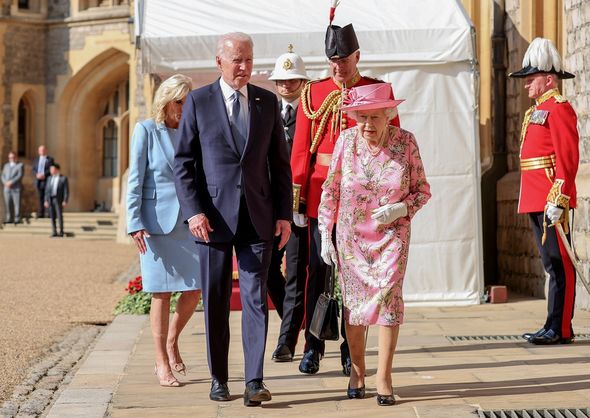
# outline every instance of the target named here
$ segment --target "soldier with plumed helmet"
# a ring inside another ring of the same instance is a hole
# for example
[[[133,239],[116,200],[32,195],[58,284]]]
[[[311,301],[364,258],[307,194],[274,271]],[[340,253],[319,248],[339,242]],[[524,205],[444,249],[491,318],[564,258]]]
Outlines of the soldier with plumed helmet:
[[[515,78],[524,78],[524,86],[530,98],[535,100],[535,104],[526,111],[522,125],[520,140],[520,158],[521,186],[518,211],[529,216],[544,267],[549,276],[548,313],[544,325],[536,332],[525,333],[523,337],[533,344],[541,345],[564,344],[573,342],[574,336],[572,325],[575,293],[575,268],[567,252],[571,239],[569,234],[570,210],[576,208],[576,190],[575,179],[579,162],[577,116],[567,99],[560,94],[558,87],[559,80],[573,78],[573,74],[563,70],[560,55],[551,40],[537,37],[530,43],[523,60],[523,68],[509,75]],[[566,243],[558,233],[557,223],[563,228]]]
[[[309,222],[309,263],[306,289],[305,310],[306,325],[304,355],[299,366],[301,373],[313,374],[318,372],[321,358],[324,353],[325,344],[310,333],[309,328],[317,300],[325,290],[325,277],[329,267],[321,258],[321,238],[318,228],[318,207],[321,199],[322,185],[326,179],[335,143],[342,130],[355,126],[355,122],[340,110],[343,92],[351,88],[376,83],[383,81],[363,76],[359,73],[357,66],[360,58],[360,48],[352,23],[342,27],[332,24],[337,3],[335,1],[330,14],[330,23],[325,34],[325,50],[332,76],[327,78],[307,82],[301,94],[301,103],[297,112],[297,123],[291,158],[293,181],[293,218],[295,225],[304,226]],[[341,359],[344,375],[350,375],[351,365],[348,345],[345,339],[341,346]],[[391,122],[399,128],[399,119],[397,115]],[[342,326],[343,338],[345,333]]]

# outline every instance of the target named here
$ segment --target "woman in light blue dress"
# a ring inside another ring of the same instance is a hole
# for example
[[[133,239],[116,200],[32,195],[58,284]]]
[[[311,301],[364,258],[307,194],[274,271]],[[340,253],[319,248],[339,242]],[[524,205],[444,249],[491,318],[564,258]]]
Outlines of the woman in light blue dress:
[[[201,281],[195,243],[180,215],[180,207],[175,188],[172,168],[174,153],[175,132],[180,120],[185,99],[192,87],[191,79],[178,73],[164,81],[155,94],[152,114],[154,118],[137,123],[133,133],[127,196],[127,230],[139,249],[143,290],[152,293],[150,316],[151,327],[156,349],[155,372],[161,386],[174,387],[181,385],[172,372],[185,374],[186,368],[180,356],[178,345],[179,335],[193,313],[200,298]],[[170,322],[169,315],[171,292],[183,292],[177,303],[176,311]]]

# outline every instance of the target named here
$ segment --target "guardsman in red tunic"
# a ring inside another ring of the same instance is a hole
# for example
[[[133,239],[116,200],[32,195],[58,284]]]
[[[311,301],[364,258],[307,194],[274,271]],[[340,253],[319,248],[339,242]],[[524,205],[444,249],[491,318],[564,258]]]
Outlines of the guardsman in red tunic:
[[[343,91],[352,87],[381,82],[383,81],[361,76],[357,68],[360,57],[359,45],[352,24],[342,27],[330,25],[326,31],[325,50],[333,76],[331,77],[307,83],[301,95],[301,100],[297,112],[297,122],[291,157],[293,179],[294,207],[294,223],[300,227],[307,225],[309,219],[310,250],[305,307],[306,326],[304,355],[299,366],[300,372],[308,374],[317,373],[321,357],[324,353],[324,342],[311,335],[309,328],[318,297],[325,289],[325,277],[329,272],[328,267],[321,258],[321,241],[317,219],[323,183],[326,179],[334,146],[341,130],[354,126],[355,122],[339,110]],[[350,375],[351,362],[346,338],[341,346],[341,358],[344,375]],[[399,120],[396,116],[393,123],[399,127]]]
[[[570,209],[576,208],[576,192],[575,179],[579,162],[577,119],[574,109],[558,91],[558,79],[574,78],[574,75],[563,70],[558,52],[550,39],[536,38],[531,43],[525,54],[522,69],[509,75],[513,77],[524,78],[529,97],[536,103],[525,113],[520,141],[520,155],[521,185],[518,212],[529,214],[544,267],[549,276],[548,313],[546,321],[541,330],[522,335],[531,343],[540,345],[572,343],[574,338],[572,323],[575,294],[575,270],[564,245],[554,226],[560,222],[570,243]]]

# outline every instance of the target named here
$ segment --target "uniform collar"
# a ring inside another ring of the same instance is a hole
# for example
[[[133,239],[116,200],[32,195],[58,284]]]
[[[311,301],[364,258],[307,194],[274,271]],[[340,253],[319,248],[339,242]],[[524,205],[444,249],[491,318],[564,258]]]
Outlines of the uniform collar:
[[[539,105],[543,103],[551,98],[556,96],[560,94],[558,89],[554,88],[546,92],[536,99],[536,105]]]
[[[351,79],[346,85],[346,88],[350,88],[357,84],[361,79],[362,77],[359,71],[357,70],[353,77]],[[344,86],[332,76],[333,81],[340,89]]]
[[[285,109],[287,105],[289,105],[295,110],[296,110],[299,104],[300,99],[299,97],[292,101],[287,101],[286,99],[282,98],[281,99],[282,105],[282,109]]]

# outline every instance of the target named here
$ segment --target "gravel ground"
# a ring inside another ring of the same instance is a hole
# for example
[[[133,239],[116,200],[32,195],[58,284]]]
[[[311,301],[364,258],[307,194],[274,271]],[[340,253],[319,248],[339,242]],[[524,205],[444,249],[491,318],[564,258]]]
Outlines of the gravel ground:
[[[137,259],[134,247],[107,241],[87,241],[75,239],[60,239],[2,236],[0,231],[0,404],[9,397],[15,387],[25,379],[30,367],[43,356],[47,355],[51,346],[62,339],[75,326],[87,323],[105,323],[113,320],[113,310],[118,300],[123,297],[125,284],[121,282],[121,275],[128,272]]]

